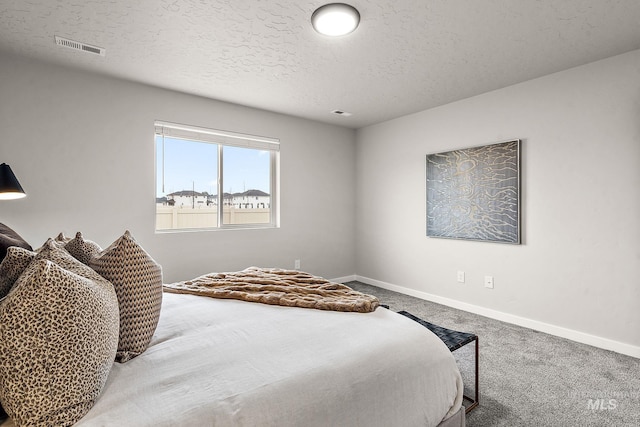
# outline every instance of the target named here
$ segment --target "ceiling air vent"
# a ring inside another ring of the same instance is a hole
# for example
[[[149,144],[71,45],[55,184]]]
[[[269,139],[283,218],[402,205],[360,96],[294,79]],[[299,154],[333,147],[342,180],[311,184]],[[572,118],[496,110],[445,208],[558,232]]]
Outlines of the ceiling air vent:
[[[55,36],[55,43],[59,46],[66,47],[72,49],[81,51],[102,56],[105,56],[106,52],[106,49],[71,40],[57,36]]]

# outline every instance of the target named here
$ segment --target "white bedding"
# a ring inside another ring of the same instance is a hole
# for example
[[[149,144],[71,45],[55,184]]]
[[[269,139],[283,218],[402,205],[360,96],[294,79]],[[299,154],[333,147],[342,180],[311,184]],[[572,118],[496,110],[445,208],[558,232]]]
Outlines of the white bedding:
[[[96,405],[76,426],[331,426],[434,426],[459,410],[462,400],[462,381],[453,357],[446,347],[436,336],[412,320],[380,307],[373,313],[350,313],[277,306],[180,294],[165,293],[159,324],[150,346],[142,355],[124,364],[114,364],[105,388]]]

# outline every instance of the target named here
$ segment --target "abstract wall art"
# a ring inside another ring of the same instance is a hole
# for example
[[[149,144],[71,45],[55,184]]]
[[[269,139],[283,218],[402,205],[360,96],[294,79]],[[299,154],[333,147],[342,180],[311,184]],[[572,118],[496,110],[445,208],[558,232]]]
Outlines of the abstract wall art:
[[[488,145],[426,155],[427,219],[427,236],[433,237],[519,244],[520,240],[520,140],[512,140]]]

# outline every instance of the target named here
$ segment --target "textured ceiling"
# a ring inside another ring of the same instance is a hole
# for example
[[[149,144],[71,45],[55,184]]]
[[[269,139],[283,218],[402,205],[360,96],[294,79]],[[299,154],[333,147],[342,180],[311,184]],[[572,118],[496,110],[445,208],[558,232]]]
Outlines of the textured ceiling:
[[[316,34],[310,24],[310,15],[323,1],[281,0],[0,0],[0,50],[203,96],[355,128],[391,119],[625,52],[640,48],[640,0],[349,0],[361,13],[361,26],[350,35],[334,39]],[[107,49],[105,57],[82,53],[54,45],[54,34]],[[348,117],[330,114],[337,109],[354,114]]]

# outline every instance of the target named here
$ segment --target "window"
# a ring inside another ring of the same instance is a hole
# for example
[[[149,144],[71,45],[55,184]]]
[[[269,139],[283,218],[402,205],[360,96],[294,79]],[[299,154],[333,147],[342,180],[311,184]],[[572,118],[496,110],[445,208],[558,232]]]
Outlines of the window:
[[[278,177],[279,143],[276,139],[161,122],[155,122],[156,164],[156,231],[169,231],[202,229],[278,227]],[[255,199],[254,203],[246,202]]]

